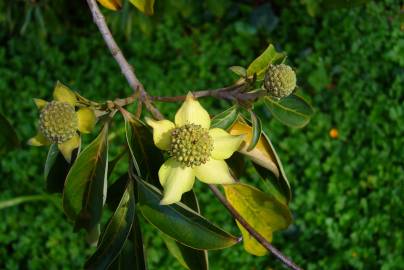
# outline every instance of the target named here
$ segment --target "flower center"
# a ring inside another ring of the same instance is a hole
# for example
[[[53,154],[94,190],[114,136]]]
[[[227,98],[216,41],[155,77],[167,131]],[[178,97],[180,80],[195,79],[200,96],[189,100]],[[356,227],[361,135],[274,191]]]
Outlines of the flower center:
[[[47,139],[53,143],[61,143],[66,141],[76,135],[76,131],[78,127],[77,118],[74,107],[67,103],[63,102],[56,101],[52,101],[45,106],[41,112],[40,117],[40,130],[44,135]]]
[[[198,166],[205,163],[209,160],[211,151],[213,150],[213,141],[207,130],[203,128],[199,125],[193,124],[186,124],[186,125],[176,128],[172,132],[172,139],[170,148],[169,152],[172,157],[179,162],[188,167]]]

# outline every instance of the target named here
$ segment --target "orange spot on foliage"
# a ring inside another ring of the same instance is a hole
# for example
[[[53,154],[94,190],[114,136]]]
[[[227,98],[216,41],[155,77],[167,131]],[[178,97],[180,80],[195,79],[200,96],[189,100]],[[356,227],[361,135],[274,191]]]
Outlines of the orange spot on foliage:
[[[337,129],[336,128],[332,128],[329,132],[329,136],[334,139],[337,139],[339,135],[339,133]]]

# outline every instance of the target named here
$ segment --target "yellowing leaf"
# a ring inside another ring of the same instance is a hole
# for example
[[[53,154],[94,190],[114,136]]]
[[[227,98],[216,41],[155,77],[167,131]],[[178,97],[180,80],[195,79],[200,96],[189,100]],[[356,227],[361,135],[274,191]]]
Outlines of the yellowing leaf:
[[[263,178],[267,180],[271,194],[282,203],[287,204],[291,198],[291,193],[290,186],[280,160],[277,155],[275,150],[265,132],[262,132],[260,137],[255,147],[250,151],[248,151],[253,134],[253,128],[240,119],[238,119],[236,123],[229,129],[230,134],[235,135],[245,134],[244,141],[238,151],[252,160],[257,171],[261,176]]]
[[[97,0],[100,4],[104,6],[104,7],[114,11],[120,10],[122,6],[122,1],[120,0]]]
[[[249,147],[252,140],[253,134],[253,128],[246,124],[238,120],[229,130],[230,134],[235,135],[239,135],[244,134],[244,141],[240,147],[239,152],[251,158],[252,161],[258,164],[263,167],[264,167],[273,172],[276,177],[279,177],[279,171],[276,164],[276,159],[264,137],[261,135],[255,147],[250,151],[246,151]]]
[[[130,1],[138,10],[147,15],[153,15],[154,11],[154,4],[155,0],[130,0]]]
[[[228,200],[232,205],[249,224],[268,241],[271,242],[273,232],[278,230],[285,229],[291,224],[292,220],[291,214],[287,206],[277,201],[274,197],[263,192],[247,184],[238,183],[233,185],[224,185],[225,194]],[[263,256],[268,252],[255,238],[251,236],[243,226],[237,222],[237,224],[243,236],[243,242],[245,250],[250,253],[257,256]]]

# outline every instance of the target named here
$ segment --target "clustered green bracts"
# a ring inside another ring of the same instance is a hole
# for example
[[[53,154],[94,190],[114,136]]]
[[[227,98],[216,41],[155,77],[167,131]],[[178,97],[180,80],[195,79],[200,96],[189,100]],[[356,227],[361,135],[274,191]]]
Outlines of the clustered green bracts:
[[[43,134],[50,142],[55,143],[61,143],[66,141],[73,137],[77,133],[76,131],[78,127],[78,122],[74,107],[66,102],[52,101],[47,104],[42,110],[40,116],[40,130]]]
[[[173,158],[187,167],[193,167],[198,166],[205,163],[209,160],[210,154],[213,149],[213,141],[207,130],[203,128],[199,125],[193,124],[186,124],[186,125],[176,128],[172,132],[172,139],[170,147],[169,153]]]
[[[266,73],[264,83],[264,87],[267,91],[269,95],[278,98],[282,98],[288,96],[292,93],[296,86],[296,74],[290,66],[283,64],[277,65],[270,65]]]

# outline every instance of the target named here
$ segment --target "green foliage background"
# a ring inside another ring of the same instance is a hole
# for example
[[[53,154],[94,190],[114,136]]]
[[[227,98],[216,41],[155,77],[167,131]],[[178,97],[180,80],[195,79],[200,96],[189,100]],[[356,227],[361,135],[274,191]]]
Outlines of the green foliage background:
[[[404,120],[404,35],[399,22],[400,2],[391,0],[379,1],[355,8],[325,12],[316,17],[310,17],[298,1],[284,5],[274,4],[272,9],[258,1],[225,1],[219,6],[213,1],[202,1],[195,5],[186,0],[157,5],[157,15],[152,18],[143,17],[135,11],[124,12],[125,18],[106,12],[124,52],[135,68],[138,76],[152,94],[167,95],[182,94],[189,90],[219,87],[230,83],[236,78],[226,69],[232,65],[246,65],[271,42],[288,53],[288,61],[297,71],[299,83],[305,96],[311,100],[316,112],[310,124],[302,130],[290,129],[272,120],[264,124],[282,160],[292,186],[294,197],[290,206],[296,222],[288,230],[275,236],[274,244],[305,269],[400,269],[404,263],[403,198],[404,188],[403,148]],[[0,19],[0,111],[10,120],[23,142],[35,134],[37,113],[32,97],[50,98],[55,81],[60,80],[87,97],[102,100],[130,95],[130,90],[102,41],[83,3],[58,6],[43,0],[44,25],[34,16],[21,33],[26,17],[8,19],[7,7],[3,3]],[[37,202],[0,210],[0,269],[78,269],[93,250],[84,242],[82,233],[73,233],[73,226],[67,222],[60,208],[54,202]],[[47,150],[23,145],[21,149],[2,156],[0,162],[0,200],[22,195],[44,193],[43,168]],[[241,244],[229,249],[210,253],[211,269],[278,269],[282,267],[270,256],[256,258],[244,252]],[[178,263],[170,256],[153,228],[147,225],[144,230],[150,269],[181,269]],[[237,233],[236,226],[204,185],[197,185],[202,213],[228,230]],[[226,103],[209,99],[202,102],[214,113],[226,107]],[[172,115],[178,104],[159,105],[166,115]],[[331,128],[338,128],[339,139],[331,139],[328,133]]]

